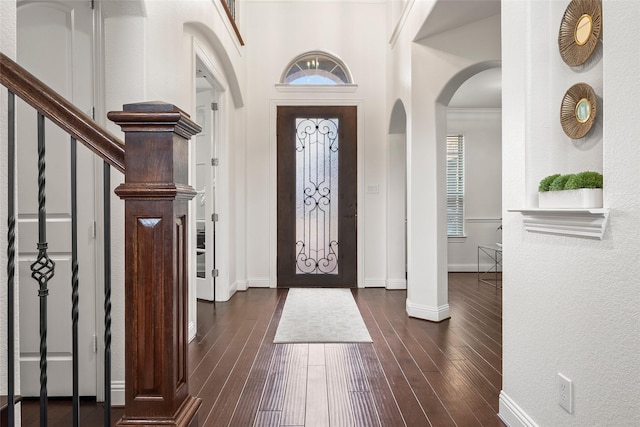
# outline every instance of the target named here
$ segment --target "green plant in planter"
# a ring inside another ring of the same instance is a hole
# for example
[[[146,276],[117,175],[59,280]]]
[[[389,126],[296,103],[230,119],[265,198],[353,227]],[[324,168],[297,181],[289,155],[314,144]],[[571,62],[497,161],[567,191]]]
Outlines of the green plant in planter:
[[[553,180],[549,187],[550,191],[556,191],[565,190],[566,183],[575,175],[573,174],[568,174],[564,175],[561,175],[557,177],[557,178]]]
[[[550,190],[550,186],[553,181],[558,177],[561,175],[559,174],[553,174],[542,179],[539,184],[538,190],[541,192],[545,192]]]
[[[590,171],[584,171],[571,176],[567,181],[565,185],[564,189],[569,190],[584,188],[603,188],[603,177],[601,173]]]

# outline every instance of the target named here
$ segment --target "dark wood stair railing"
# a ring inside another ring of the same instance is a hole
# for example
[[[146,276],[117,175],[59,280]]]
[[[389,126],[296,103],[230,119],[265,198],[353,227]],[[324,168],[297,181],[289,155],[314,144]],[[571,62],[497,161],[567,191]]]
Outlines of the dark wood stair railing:
[[[116,137],[98,125],[91,118],[24,69],[4,54],[0,52],[0,83],[69,134],[81,142],[101,158],[120,171],[124,173],[124,144]]]
[[[189,201],[196,192],[188,184],[188,140],[202,129],[184,112],[172,105],[159,102],[124,105],[123,111],[109,113],[108,117],[125,131],[125,143],[98,125],[93,120],[5,55],[0,52],[0,83],[118,170],[124,173],[125,181],[115,191],[125,202],[125,404],[124,417],[118,422],[118,426],[196,426],[200,400],[189,394],[187,361],[188,283],[187,213]],[[8,372],[11,378],[16,372]]]

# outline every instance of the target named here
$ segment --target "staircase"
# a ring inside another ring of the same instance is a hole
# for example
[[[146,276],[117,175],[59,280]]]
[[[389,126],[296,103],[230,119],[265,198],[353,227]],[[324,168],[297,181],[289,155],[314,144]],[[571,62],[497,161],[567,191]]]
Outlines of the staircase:
[[[14,298],[17,281],[15,277],[16,251],[15,230],[15,148],[17,143],[15,128],[15,96],[19,97],[38,112],[38,175],[39,223],[38,259],[32,266],[32,277],[38,281],[40,301],[40,426],[47,426],[47,313],[48,279],[54,275],[55,264],[48,257],[46,235],[44,121],[49,120],[68,134],[73,154],[76,141],[83,144],[104,161],[106,178],[111,167],[124,173],[124,181],[115,192],[125,203],[125,347],[125,415],[118,421],[117,426],[196,426],[200,400],[189,394],[187,364],[187,255],[188,202],[196,193],[188,184],[188,140],[201,130],[188,115],[175,106],[159,102],[125,105],[122,111],[110,112],[108,117],[122,128],[125,134],[124,143],[6,56],[0,52],[0,82],[8,91],[8,134],[0,136],[3,147],[8,147],[8,211],[1,213],[9,223],[7,256],[8,296],[7,319],[8,331],[7,352],[0,360],[8,360],[8,395],[0,397],[1,426],[14,427],[16,420],[15,405],[19,400],[15,387],[16,371],[14,331],[18,329]],[[110,277],[105,277],[105,346],[105,410],[104,425],[110,427],[111,300]],[[74,261],[73,297],[75,306],[72,310],[74,343],[77,335],[77,266]],[[74,368],[74,426],[79,426],[79,405],[77,364]],[[109,274],[111,258],[105,258],[105,271]],[[111,195],[105,192],[105,205],[109,208]],[[105,241],[109,241],[110,234],[107,228]],[[104,252],[108,256],[111,248],[106,246]],[[111,218],[108,210],[104,218]]]

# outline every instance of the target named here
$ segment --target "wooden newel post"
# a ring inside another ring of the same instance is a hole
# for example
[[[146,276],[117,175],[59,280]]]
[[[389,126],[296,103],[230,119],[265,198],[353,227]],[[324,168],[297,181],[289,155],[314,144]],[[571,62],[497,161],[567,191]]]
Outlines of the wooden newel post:
[[[194,197],[195,191],[188,184],[188,140],[202,129],[174,105],[157,102],[125,105],[124,111],[108,113],[109,119],[120,125],[125,135],[125,182],[116,188],[115,192],[125,203],[125,412],[117,426],[182,426],[197,425],[197,412],[201,401],[189,394],[187,361],[188,279],[187,213],[189,200]]]

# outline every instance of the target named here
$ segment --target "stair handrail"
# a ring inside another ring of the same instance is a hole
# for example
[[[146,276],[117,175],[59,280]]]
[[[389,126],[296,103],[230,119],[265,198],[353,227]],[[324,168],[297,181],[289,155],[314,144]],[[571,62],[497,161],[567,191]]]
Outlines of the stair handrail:
[[[122,141],[98,124],[91,118],[30,73],[0,51],[0,83],[69,134],[81,142],[98,156],[118,170],[124,173],[125,169],[124,155],[125,149]]]

